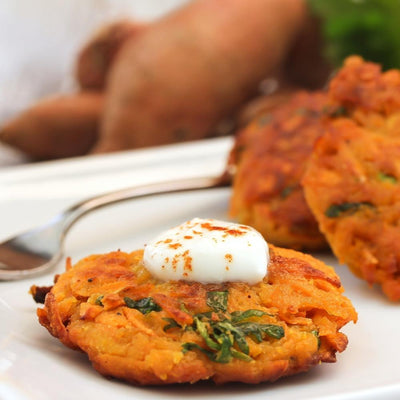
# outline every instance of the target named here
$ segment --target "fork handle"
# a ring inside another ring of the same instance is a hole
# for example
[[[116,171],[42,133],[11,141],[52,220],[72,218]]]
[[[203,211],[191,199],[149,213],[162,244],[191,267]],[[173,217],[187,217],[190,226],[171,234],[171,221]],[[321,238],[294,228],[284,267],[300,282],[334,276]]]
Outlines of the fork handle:
[[[27,278],[47,271],[56,265],[62,254],[62,245],[64,237],[71,226],[82,216],[90,211],[107,205],[125,200],[139,198],[154,195],[223,187],[229,185],[228,175],[183,179],[138,186],[108,193],[90,198],[74,205],[42,226],[14,237],[0,244],[0,280],[15,280]]]
[[[107,205],[131,199],[135,199],[155,195],[206,189],[222,187],[226,187],[230,185],[230,177],[226,174],[221,175],[204,177],[185,178],[174,180],[158,182],[152,184],[140,185],[116,191],[110,192],[86,199],[65,210],[62,215],[64,220],[63,225],[64,235],[80,217],[93,210]]]

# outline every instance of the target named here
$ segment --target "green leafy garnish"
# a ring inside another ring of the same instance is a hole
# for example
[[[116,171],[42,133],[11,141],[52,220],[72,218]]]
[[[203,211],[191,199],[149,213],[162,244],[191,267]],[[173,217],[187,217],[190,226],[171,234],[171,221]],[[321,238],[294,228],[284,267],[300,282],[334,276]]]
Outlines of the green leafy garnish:
[[[156,303],[154,301],[151,297],[147,297],[136,301],[128,297],[124,297],[124,301],[127,307],[134,309],[136,309],[142,313],[143,314],[147,314],[153,311],[157,311],[155,312],[161,311],[161,307]]]
[[[363,206],[373,207],[372,203],[366,202],[343,202],[345,203],[338,204],[334,204],[328,207],[328,208],[325,212],[325,216],[329,218],[336,218],[340,216],[344,213],[353,213],[357,211]]]
[[[227,309],[228,291],[209,291],[211,292],[207,292],[207,297],[206,302],[207,304],[213,311],[218,312],[226,312]]]
[[[320,335],[319,337],[319,332],[318,330],[314,330],[310,332],[317,338],[318,348],[319,349],[321,344]]]
[[[348,115],[348,110],[343,106],[338,106],[338,107],[333,110],[332,110],[329,112],[330,116],[335,118],[336,117],[343,117]]]
[[[275,339],[281,339],[284,335],[284,328],[278,325],[258,323],[259,322],[249,321],[250,318],[259,318],[265,315],[271,315],[259,310],[251,309],[244,311],[236,311],[230,314],[227,310],[228,291],[216,291],[207,293],[207,303],[211,309],[219,314],[208,312],[196,314],[191,328],[200,335],[205,343],[205,347],[190,342],[183,344],[182,348],[184,353],[188,351],[199,350],[211,360],[220,363],[227,363],[233,358],[240,359],[246,361],[251,361],[252,359],[249,355],[249,346],[246,339],[247,335],[259,343],[267,337]],[[163,328],[166,330],[176,326],[170,323]]]
[[[96,298],[98,299],[95,300],[95,304],[98,305],[102,306],[102,307],[104,306],[102,302],[102,300],[104,297],[104,295],[102,295]]]
[[[184,354],[188,352],[188,351],[195,350],[195,349],[199,350],[208,356],[208,358],[214,361],[215,355],[216,354],[211,351],[207,350],[195,343],[187,342],[182,345],[182,351]]]
[[[249,336],[259,343],[267,336],[276,339],[281,339],[284,335],[284,328],[278,325],[257,323],[255,322],[244,322],[236,323],[227,318],[220,321],[214,321],[206,318],[200,319],[197,315],[194,319],[194,330],[200,334],[206,345],[206,349],[194,343],[185,343],[183,347],[186,351],[195,349],[199,349],[213,361],[221,363],[228,363],[233,357],[247,361],[253,360],[249,355],[249,347],[245,336]]]
[[[400,64],[400,26],[398,22],[400,18],[400,9],[398,0],[366,0],[362,1],[346,0],[323,1],[319,0],[307,0],[310,8],[322,21],[321,27],[325,44],[325,54],[331,64],[335,67],[341,66],[344,58],[350,55],[357,54],[368,60],[382,64],[383,69],[398,68]]]
[[[286,198],[294,191],[295,187],[293,186],[286,186],[281,192],[280,194],[282,198]]]
[[[378,180],[383,181],[381,182],[386,182],[394,184],[397,183],[397,178],[395,176],[381,172],[379,172],[378,175]]]
[[[254,317],[261,317],[264,315],[268,315],[272,316],[272,314],[269,314],[264,312],[260,310],[252,309],[248,309],[250,310],[242,311],[235,311],[231,313],[231,319],[233,323],[237,323],[249,318]]]
[[[344,106],[338,106],[334,107],[330,106],[325,106],[322,108],[322,112],[327,115],[334,118],[348,116],[349,112]]]
[[[182,326],[173,319],[171,318],[161,318],[167,322],[169,323],[163,327],[164,332],[165,332],[170,329],[175,328],[182,328]]]
[[[284,331],[282,327],[278,325],[268,324],[260,324],[252,322],[248,322],[246,323],[242,323],[237,326],[242,330],[244,334],[253,336],[255,340],[259,343],[262,341],[265,334],[276,339],[281,339],[284,335]]]

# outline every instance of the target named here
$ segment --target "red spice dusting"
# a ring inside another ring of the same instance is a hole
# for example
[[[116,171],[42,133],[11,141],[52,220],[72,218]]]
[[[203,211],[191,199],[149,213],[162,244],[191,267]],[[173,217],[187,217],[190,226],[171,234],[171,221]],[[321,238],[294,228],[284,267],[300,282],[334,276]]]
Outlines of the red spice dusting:
[[[183,237],[185,238],[183,239],[192,239],[193,237],[194,236],[187,235]]]
[[[229,267],[227,266],[224,268],[228,271],[229,271]]]
[[[193,233],[198,235],[202,235],[202,233],[203,232],[199,231],[192,230]]]
[[[176,249],[182,246],[180,243],[172,243],[174,244],[169,244],[169,247],[175,249]]]
[[[184,270],[187,271],[192,271],[192,257],[189,256],[189,250],[186,250],[182,255],[182,256],[184,260]]]
[[[168,238],[169,239],[166,239],[163,241],[160,242],[163,243],[167,244],[172,242],[172,239]]]
[[[210,231],[221,231],[225,232],[224,237],[229,236],[227,235],[237,236],[245,235],[248,228],[244,226],[239,226],[244,230],[239,229],[229,228],[221,226],[212,225],[211,223],[207,222],[201,224],[201,227]]]
[[[172,258],[172,269],[176,272],[178,264],[182,259],[183,261],[183,267],[184,271],[183,276],[188,276],[188,272],[192,271],[192,257],[189,256],[189,250],[186,250],[185,252],[177,254]]]
[[[226,234],[229,235],[227,234],[234,236],[240,236],[245,234],[247,233],[243,231],[238,229],[226,229]]]
[[[232,255],[228,253],[229,254],[225,254],[225,258],[228,262],[232,262],[233,258],[233,257]]]
[[[178,259],[177,256],[175,256],[172,261],[172,267],[175,272],[177,268]]]
[[[201,226],[203,228],[212,231],[224,231],[228,228],[225,227],[217,226],[210,224],[212,223],[206,222],[204,223],[202,223]]]

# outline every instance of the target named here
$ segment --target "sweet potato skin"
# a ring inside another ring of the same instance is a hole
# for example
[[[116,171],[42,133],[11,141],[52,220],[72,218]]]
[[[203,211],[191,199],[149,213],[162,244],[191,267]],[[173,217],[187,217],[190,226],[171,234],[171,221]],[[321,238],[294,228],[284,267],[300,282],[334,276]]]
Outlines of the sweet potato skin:
[[[336,353],[345,350],[348,338],[338,330],[351,320],[356,321],[357,315],[350,301],[344,295],[340,281],[333,269],[310,256],[289,250],[270,247],[271,259],[267,275],[262,282],[251,286],[242,282],[228,282],[224,284],[203,284],[196,282],[171,281],[163,282],[153,278],[143,266],[142,250],[126,253],[119,251],[87,257],[73,266],[67,266],[67,271],[61,275],[46,298],[44,307],[38,310],[39,322],[67,346],[85,351],[94,366],[101,374],[144,385],[155,384],[159,385],[213,379],[217,384],[232,381],[256,383],[307,370],[321,361],[334,362]],[[227,308],[229,312],[256,309],[269,313],[261,316],[262,322],[283,326],[286,335],[280,339],[265,338],[260,342],[247,338],[252,361],[239,360],[235,358],[226,363],[214,362],[199,351],[182,352],[182,343],[191,342],[204,347],[205,343],[197,331],[184,328],[192,323],[194,314],[210,311],[206,298],[207,291],[222,291],[229,292]],[[151,297],[162,309],[145,314],[126,306],[126,297],[136,300]],[[171,319],[180,324],[181,328],[164,329]]]
[[[149,25],[144,22],[138,22],[131,20],[119,20],[106,25],[97,30],[93,35],[81,49],[76,59],[75,72],[76,80],[81,89],[88,90],[104,90],[108,74],[111,66],[121,47],[128,38],[136,37]]]
[[[0,130],[0,141],[21,150],[32,158],[38,160],[42,160],[77,156],[86,154],[97,140],[98,135],[100,115],[103,109],[104,95],[96,92],[82,92],[77,94],[65,95],[44,99],[6,123]]]
[[[170,143],[207,137],[219,121],[231,114],[242,104],[256,93],[258,83],[278,66],[286,56],[305,19],[305,4],[299,0],[269,1],[257,0],[250,2],[201,0],[195,1],[157,21],[138,38],[125,43],[111,69],[107,86],[107,98],[99,142],[94,151],[100,152]]]

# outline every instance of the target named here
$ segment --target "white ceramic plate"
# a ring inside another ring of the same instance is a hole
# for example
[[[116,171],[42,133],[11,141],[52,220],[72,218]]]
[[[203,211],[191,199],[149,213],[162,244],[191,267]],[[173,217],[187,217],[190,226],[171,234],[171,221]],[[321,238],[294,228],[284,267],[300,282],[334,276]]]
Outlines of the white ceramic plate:
[[[339,266],[330,254],[316,255],[336,267],[346,291],[359,313],[359,323],[346,326],[343,330],[349,337],[348,349],[338,356],[338,363],[319,365],[307,373],[283,379],[271,384],[250,385],[234,384],[219,387],[209,383],[155,388],[144,388],[106,379],[93,370],[85,355],[64,347],[39,324],[35,314],[36,306],[27,292],[32,284],[45,285],[51,284],[54,273],[63,271],[63,262],[55,270],[38,278],[16,282],[0,282],[0,400],[54,399],[139,400],[182,398],[193,397],[197,399],[269,399],[400,399],[400,305],[390,304],[377,290],[368,288],[366,284],[352,276],[345,266]],[[15,233],[43,222],[74,202],[94,194],[131,185],[184,177],[207,175],[222,172],[231,143],[230,139],[215,139],[209,141],[108,155],[10,168],[0,173],[0,241]],[[66,240],[65,253],[75,261],[88,254],[120,249],[128,251],[138,248],[160,231],[196,216],[226,219],[230,189],[214,189],[202,191],[130,201],[99,210],[79,221],[71,230]]]

